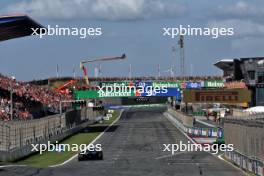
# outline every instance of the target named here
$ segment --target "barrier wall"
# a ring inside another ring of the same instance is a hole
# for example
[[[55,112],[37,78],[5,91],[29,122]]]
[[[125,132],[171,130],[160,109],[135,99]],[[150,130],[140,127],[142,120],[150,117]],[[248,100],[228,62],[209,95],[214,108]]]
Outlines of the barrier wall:
[[[0,122],[0,161],[10,161],[29,155],[31,152],[31,144],[43,143],[47,143],[49,141],[59,141],[79,131],[85,127],[89,124],[93,123],[93,120],[99,115],[99,111],[94,111],[90,108],[84,108],[81,110],[73,110],[65,113],[61,115],[55,115],[46,117],[39,119],[20,121]]]
[[[226,152],[225,155],[227,159],[237,166],[248,172],[252,173],[259,176],[264,176],[264,162],[260,160],[242,154],[237,151],[232,151],[234,152]]]
[[[233,117],[243,118],[244,117],[248,117],[250,115],[249,112],[244,112],[243,110],[239,109],[232,109],[232,113]]]
[[[220,138],[224,137],[224,133],[222,128],[213,128],[209,127],[205,128],[193,127],[187,126],[183,123],[184,119],[183,121],[177,117],[179,117],[177,113],[172,113],[176,110],[174,110],[170,108],[168,109],[168,113],[172,115],[175,120],[173,120],[173,123],[179,128],[183,131],[190,136],[205,137],[211,137]],[[185,116],[181,116],[181,118],[187,118],[191,116],[183,115]],[[181,112],[180,114],[182,114]]]
[[[225,119],[224,124],[224,128],[225,142],[228,144],[233,144],[236,151],[227,153],[225,154],[227,158],[240,167],[255,174],[263,176],[264,175],[263,171],[264,157],[264,121],[263,114],[258,115],[238,117],[230,117]]]
[[[185,126],[189,127],[193,127],[193,125],[194,117],[186,115],[183,113],[179,111],[173,109],[169,107],[168,110],[169,114],[170,112],[175,118],[176,116],[178,120]]]
[[[224,131],[226,144],[227,143],[233,144],[236,149],[242,153],[248,156],[253,156],[255,157],[263,160],[264,158],[264,121],[254,120],[245,120],[229,119],[225,119],[224,124]]]
[[[214,137],[220,138],[225,136],[225,144],[234,144],[235,151],[225,153],[226,158],[228,159],[236,165],[246,171],[254,174],[260,176],[264,176],[264,127],[264,122],[263,115],[259,114],[254,116],[247,117],[247,120],[245,117],[241,117],[241,120],[236,117],[232,118],[227,118],[224,123],[224,130],[221,128],[204,128],[188,127],[183,124],[175,115],[175,113],[170,113],[176,110],[170,109],[172,110],[168,110],[169,114],[168,119],[173,122],[176,126],[186,133],[191,136]]]
[[[31,152],[32,146],[30,145],[25,145],[19,148],[14,148],[7,151],[0,151],[0,161],[12,161],[22,158],[31,154],[32,154],[32,150]],[[72,135],[78,132],[89,125],[91,123],[89,122],[85,122],[85,123],[67,130],[60,131],[57,135],[51,136],[48,138],[44,138],[38,141],[39,142],[34,142],[31,144],[47,144],[49,140],[51,143],[56,141],[60,141],[66,138],[67,137]]]

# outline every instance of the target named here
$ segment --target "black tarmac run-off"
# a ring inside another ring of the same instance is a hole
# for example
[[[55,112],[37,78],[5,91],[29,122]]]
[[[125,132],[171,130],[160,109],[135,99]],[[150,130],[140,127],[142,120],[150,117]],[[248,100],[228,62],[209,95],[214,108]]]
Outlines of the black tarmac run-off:
[[[0,171],[0,176],[85,176],[150,176],[198,176],[202,175],[213,176],[241,176],[243,173],[225,162],[208,153],[202,152],[189,152],[178,154],[172,156],[167,152],[162,152],[163,144],[179,144],[180,141],[187,142],[187,138],[169,122],[163,114],[164,109],[158,108],[152,108],[138,109],[134,108],[129,110],[124,111],[119,121],[96,142],[102,144],[104,156],[104,160],[100,161],[86,161],[78,162],[77,157],[63,166],[54,168],[41,168],[43,169],[24,167],[16,167],[2,168]]]

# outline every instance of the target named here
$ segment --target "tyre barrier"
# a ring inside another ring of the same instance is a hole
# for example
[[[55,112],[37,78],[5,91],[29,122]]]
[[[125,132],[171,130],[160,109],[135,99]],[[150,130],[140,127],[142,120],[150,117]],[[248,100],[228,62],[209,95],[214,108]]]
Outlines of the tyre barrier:
[[[232,162],[234,164],[242,169],[246,171],[254,174],[258,176],[264,176],[264,161],[263,161],[259,159],[250,157],[242,154],[235,150],[231,152],[225,152],[225,154],[226,158]]]

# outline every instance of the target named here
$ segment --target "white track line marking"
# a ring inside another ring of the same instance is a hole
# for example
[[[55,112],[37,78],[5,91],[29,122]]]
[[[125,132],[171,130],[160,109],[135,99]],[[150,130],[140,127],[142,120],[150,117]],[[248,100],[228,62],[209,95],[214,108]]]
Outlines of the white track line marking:
[[[95,143],[107,130],[119,120],[123,112],[123,109],[120,113],[119,117],[114,121],[101,133],[89,144],[91,144]],[[76,154],[70,158],[62,163],[60,164],[49,166],[50,167],[55,167],[62,166],[66,164],[74,159],[79,155],[77,154]]]
[[[14,167],[25,167],[27,165],[2,165],[4,166],[0,166],[0,168]]]
[[[189,153],[187,152],[179,152],[175,154],[165,155],[155,158],[157,160],[161,159],[166,158],[172,157],[180,154]]]
[[[224,154],[221,154],[217,156],[219,159],[230,165],[234,168],[241,171],[246,175],[250,175],[248,173],[241,168],[224,159],[222,156]]]

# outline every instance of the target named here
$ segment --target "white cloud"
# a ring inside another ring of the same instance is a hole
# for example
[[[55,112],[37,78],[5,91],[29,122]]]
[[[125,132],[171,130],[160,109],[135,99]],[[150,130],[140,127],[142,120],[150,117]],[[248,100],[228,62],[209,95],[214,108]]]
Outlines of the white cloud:
[[[220,27],[230,28],[234,28],[234,37],[243,37],[256,36],[254,37],[260,36],[264,36],[264,24],[257,23],[249,20],[242,20],[236,19],[232,19],[230,20],[225,20],[213,21],[209,22],[207,26],[213,28],[211,27],[215,27],[222,28]]]
[[[180,16],[186,12],[185,6],[176,3],[171,1],[170,2],[162,0],[35,0],[25,1],[25,0],[10,5],[5,8],[5,11],[9,13],[25,13],[30,15],[34,17],[51,18],[60,19],[68,19],[79,18],[92,19],[115,20],[128,20],[147,19],[152,18],[175,17]]]
[[[242,57],[252,57],[263,56],[264,52],[263,51],[263,37],[246,37],[244,38],[236,39],[231,41],[230,48],[233,52]]]
[[[264,17],[264,11],[262,7],[262,5],[258,6],[250,4],[244,1],[240,1],[232,5],[218,6],[217,9],[212,12],[212,13],[218,15],[216,16],[232,19],[230,18],[237,19],[246,18],[250,18],[254,17],[255,18],[259,18]],[[258,19],[254,19],[252,20],[256,20]]]
[[[256,56],[264,55],[263,54],[263,48],[262,50],[264,35],[264,24],[248,20],[232,19],[230,20],[226,20],[212,21],[207,24],[207,26],[212,28],[215,27],[222,28],[220,27],[230,28],[234,28],[234,35],[230,41],[230,48],[235,54],[236,52],[237,57]]]

